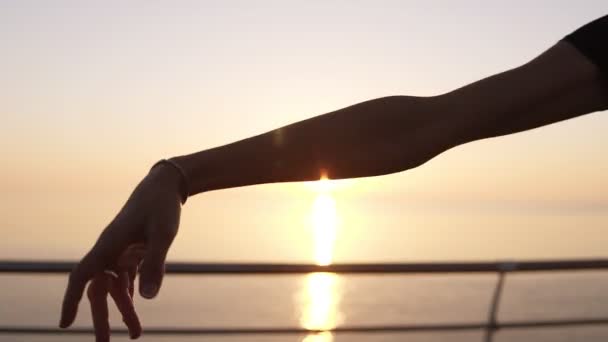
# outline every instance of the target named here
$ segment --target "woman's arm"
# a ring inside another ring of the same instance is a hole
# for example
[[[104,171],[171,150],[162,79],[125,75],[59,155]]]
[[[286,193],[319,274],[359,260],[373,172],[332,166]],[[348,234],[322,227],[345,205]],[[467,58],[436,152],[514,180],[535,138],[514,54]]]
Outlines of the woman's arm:
[[[189,195],[207,191],[255,184],[315,180],[323,173],[331,179],[374,176],[403,171],[421,164],[449,148],[475,140],[523,131],[588,113],[608,108],[608,91],[597,68],[567,42],[560,42],[538,57],[525,65],[484,79],[443,95],[427,98],[403,96],[393,96],[368,101],[300,122],[228,145],[173,159],[184,168],[190,180]]]
[[[381,175],[405,170],[419,165],[448,149],[475,140],[518,132],[608,108],[608,92],[597,67],[567,42],[560,42],[537,58],[521,67],[487,78],[440,96],[422,97],[395,96],[372,100],[284,127],[264,134],[227,145],[172,159],[185,172],[189,185],[185,191],[192,195],[208,191],[256,184],[316,180],[323,174],[332,179]],[[94,246],[71,273],[63,303],[60,327],[70,326],[76,316],[78,305],[87,283],[94,278],[90,295],[98,341],[109,340],[105,296],[112,291],[112,284],[122,284],[122,296],[115,298],[133,337],[141,332],[130,297],[123,294],[133,283],[136,272],[140,273],[140,295],[151,299],[158,293],[163,279],[165,258],[179,226],[183,178],[177,168],[166,163],[155,166],[136,188],[114,220],[105,229]],[[145,245],[142,265],[122,267],[117,263],[118,257],[130,247],[140,243]],[[99,283],[106,269],[118,275],[116,282]]]

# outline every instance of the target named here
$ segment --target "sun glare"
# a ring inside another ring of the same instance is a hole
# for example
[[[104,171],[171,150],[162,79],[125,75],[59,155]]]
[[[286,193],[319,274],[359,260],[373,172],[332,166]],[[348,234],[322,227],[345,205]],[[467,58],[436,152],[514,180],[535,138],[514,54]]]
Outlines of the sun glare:
[[[334,185],[332,181],[328,180],[326,176],[322,176],[321,180],[318,181],[315,187],[317,194],[312,207],[312,226],[314,247],[314,257],[315,261],[318,265],[325,266],[332,263],[334,246],[336,241],[338,224],[338,217],[336,207],[336,203],[331,193]]]
[[[327,177],[326,173],[322,173],[320,180],[314,181],[304,182],[305,187],[314,191],[318,193],[326,193],[334,191],[341,191],[347,189],[351,189],[357,183],[357,179],[350,179],[332,180]]]
[[[303,292],[306,301],[301,319],[301,323],[304,328],[311,330],[319,330],[324,332],[312,334],[305,337],[303,342],[333,342],[333,334],[329,331],[322,331],[334,329],[339,322],[338,301],[340,297],[339,290],[339,278],[336,274],[328,273],[314,273],[309,275],[305,279]],[[312,229],[314,245],[314,258],[317,265],[325,266],[332,263],[334,247],[337,237],[338,223],[338,217],[335,200],[330,192],[336,187],[333,182],[324,177],[313,186],[317,193],[312,208]]]
[[[337,228],[337,218],[335,201],[329,193],[321,193],[316,198],[313,205],[312,216],[312,221],[315,261],[319,265],[325,266],[331,264],[333,255],[333,250],[336,238]]]

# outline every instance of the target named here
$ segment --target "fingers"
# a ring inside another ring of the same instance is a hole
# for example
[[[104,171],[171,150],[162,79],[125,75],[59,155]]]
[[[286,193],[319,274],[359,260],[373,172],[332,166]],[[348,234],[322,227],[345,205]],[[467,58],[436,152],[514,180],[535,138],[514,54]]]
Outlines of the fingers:
[[[142,264],[140,268],[140,275],[139,290],[142,297],[150,299],[156,296],[161,286],[165,270],[165,261],[168,250],[175,236],[175,232],[169,230],[165,229],[153,229],[146,246],[147,250]]]
[[[66,328],[72,324],[77,314],[78,306],[83,294],[86,285],[96,272],[98,267],[97,266],[90,254],[89,254],[74,268],[69,277],[68,285],[64,297],[59,327]]]
[[[108,317],[107,295],[108,293],[112,276],[103,273],[96,274],[87,291],[87,295],[90,303],[94,329],[95,330],[96,342],[110,342],[110,329]]]
[[[112,264],[120,253],[122,242],[116,239],[112,234],[113,230],[106,228],[93,248],[74,269],[71,273],[62,306],[60,322],[59,327],[66,328],[72,324],[77,314],[78,306],[88,281],[92,279],[96,273],[103,271],[106,265]]]
[[[117,278],[112,278],[109,290],[111,295],[114,300],[117,307],[122,314],[123,320],[129,330],[129,334],[132,339],[138,338],[141,334],[142,330],[141,325],[133,304],[132,298],[129,294],[129,280],[127,272],[121,272]]]
[[[118,267],[123,270],[127,270],[128,276],[128,291],[131,298],[133,298],[134,292],[134,286],[135,280],[137,273],[138,267],[145,255],[145,246],[142,242],[142,244],[135,244],[130,246],[121,256],[118,261]]]
[[[96,273],[87,291],[87,294],[90,302],[94,328],[95,329],[96,341],[101,342],[109,341],[110,335],[109,317],[107,299],[108,292],[110,293],[123,317],[123,320],[129,330],[131,338],[138,338],[141,334],[142,328],[129,293],[130,282],[128,274],[124,269],[136,267],[144,255],[143,246],[139,245],[135,245],[128,248],[120,257],[117,263],[118,274],[102,272]]]
[[[104,259],[106,263],[111,258],[107,257],[101,257],[97,250],[98,249],[94,249],[85,256],[82,260],[73,270],[70,275],[62,306],[60,322],[59,327],[66,328],[72,324],[77,314],[78,306],[83,294],[87,283],[93,278],[95,274],[101,272],[104,268]],[[134,274],[136,273],[136,268],[145,254],[145,250],[143,244],[136,244],[129,247],[121,257],[119,268],[124,268],[129,269]],[[134,266],[135,270],[131,270]]]

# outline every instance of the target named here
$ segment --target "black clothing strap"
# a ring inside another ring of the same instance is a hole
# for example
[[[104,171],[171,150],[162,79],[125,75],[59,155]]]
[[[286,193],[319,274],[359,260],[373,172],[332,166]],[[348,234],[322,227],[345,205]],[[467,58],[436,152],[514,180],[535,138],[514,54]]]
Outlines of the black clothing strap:
[[[564,40],[570,43],[597,66],[606,78],[608,81],[608,14],[588,24],[583,26],[565,37]]]

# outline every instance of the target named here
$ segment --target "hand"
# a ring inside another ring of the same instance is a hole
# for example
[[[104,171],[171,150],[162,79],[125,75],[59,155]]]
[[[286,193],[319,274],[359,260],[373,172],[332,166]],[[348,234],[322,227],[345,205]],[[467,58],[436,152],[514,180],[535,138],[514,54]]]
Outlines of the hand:
[[[123,207],[115,218],[102,233],[93,247],[73,270],[70,276],[62,307],[60,327],[67,328],[72,324],[77,314],[78,305],[87,283],[95,277],[93,284],[106,282],[107,288],[112,285],[99,275],[109,270],[119,276],[114,281],[124,282],[125,278],[120,276],[125,270],[119,264],[119,258],[132,245],[141,244],[145,245],[145,253],[139,271],[140,275],[139,290],[142,297],[151,299],[156,296],[161,286],[164,274],[165,260],[168,250],[178,230],[181,207],[179,186],[180,176],[177,170],[168,165],[161,164],[153,168],[135,189]],[[132,267],[127,286],[133,287],[134,274]],[[102,310],[93,313],[94,317],[99,312],[103,313],[101,306],[97,305],[92,310]],[[96,325],[96,335],[100,336]]]

